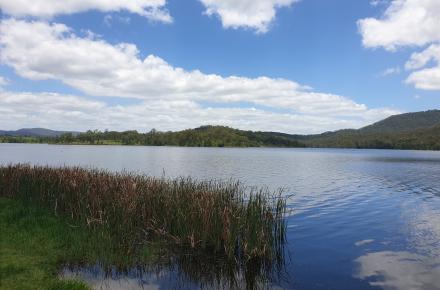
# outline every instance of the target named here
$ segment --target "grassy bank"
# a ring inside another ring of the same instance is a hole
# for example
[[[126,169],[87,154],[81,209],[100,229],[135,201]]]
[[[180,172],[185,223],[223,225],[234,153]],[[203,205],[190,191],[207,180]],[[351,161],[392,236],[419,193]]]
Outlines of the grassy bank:
[[[95,263],[116,266],[121,268],[144,264],[151,257],[152,245],[160,244],[163,248],[172,249],[172,254],[187,253],[211,257],[220,257],[238,267],[248,268],[249,264],[261,263],[263,270],[282,258],[283,246],[285,239],[285,200],[265,190],[250,190],[234,182],[198,181],[187,178],[172,179],[156,178],[125,173],[114,174],[104,171],[73,168],[32,167],[24,165],[0,167],[0,194],[5,198],[16,200],[24,205],[24,209],[37,207],[48,211],[63,223],[63,234],[55,233],[48,237],[58,236],[69,237],[66,241],[71,241],[62,250],[64,262],[80,264]],[[44,231],[44,222],[39,227]]]
[[[57,279],[57,274],[60,263],[77,255],[77,247],[81,245],[87,245],[88,233],[79,228],[72,229],[66,228],[66,222],[55,217],[49,211],[34,207],[24,206],[21,202],[5,198],[0,198],[0,289],[9,290],[20,289],[57,289],[64,290],[88,289],[85,285],[77,281],[61,281]]]

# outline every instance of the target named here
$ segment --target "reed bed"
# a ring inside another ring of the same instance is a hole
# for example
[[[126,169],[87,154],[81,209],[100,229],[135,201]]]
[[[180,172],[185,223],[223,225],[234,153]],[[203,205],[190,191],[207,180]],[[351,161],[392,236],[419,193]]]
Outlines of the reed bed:
[[[134,255],[138,249],[152,241],[162,241],[176,249],[183,249],[223,256],[236,261],[250,261],[256,259],[273,260],[280,257],[285,240],[286,226],[284,217],[286,208],[286,203],[279,193],[272,193],[265,189],[249,189],[237,182],[199,181],[189,178],[165,179],[127,173],[111,173],[107,171],[74,167],[62,167],[56,168],[18,164],[0,167],[0,196],[19,199],[23,201],[48,208],[56,214],[70,217],[94,231],[105,229],[117,247],[123,250],[127,256]]]

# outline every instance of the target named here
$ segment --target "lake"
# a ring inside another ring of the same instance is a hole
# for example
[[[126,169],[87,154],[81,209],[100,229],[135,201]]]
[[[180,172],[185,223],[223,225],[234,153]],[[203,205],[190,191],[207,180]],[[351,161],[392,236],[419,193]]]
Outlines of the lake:
[[[238,179],[248,186],[267,186],[273,190],[282,187],[289,196],[288,204],[292,211],[288,218],[286,274],[284,278],[271,285],[275,289],[440,289],[440,152],[420,151],[325,149],[222,148],[142,147],[106,146],[76,146],[21,144],[0,144],[0,164],[25,163],[56,166],[69,165],[107,169],[113,171],[125,170],[156,176],[190,176],[202,179]],[[137,290],[142,285],[147,288],[162,289],[170,288],[179,275],[173,272],[162,272],[155,277],[143,277],[138,281],[126,277],[124,281],[114,278],[105,282],[110,286],[114,284],[128,288]],[[88,272],[88,279],[98,286],[100,274],[99,268],[92,278]],[[197,283],[193,281],[184,287],[197,288]]]

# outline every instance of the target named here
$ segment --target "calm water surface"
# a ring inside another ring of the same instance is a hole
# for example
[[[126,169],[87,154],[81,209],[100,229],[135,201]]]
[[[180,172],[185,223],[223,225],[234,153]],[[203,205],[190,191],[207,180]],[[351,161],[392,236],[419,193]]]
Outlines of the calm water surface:
[[[74,165],[106,169],[114,171],[128,170],[156,176],[191,176],[203,179],[238,179],[247,185],[268,186],[274,189],[281,187],[287,188],[286,194],[294,194],[288,201],[293,211],[288,221],[288,238],[287,251],[291,257],[286,261],[287,280],[278,282],[273,288],[286,289],[440,289],[440,152],[416,151],[314,149],[271,149],[143,147],[102,146],[68,146],[13,144],[0,144],[0,163],[5,164],[18,162],[47,165]],[[101,271],[97,269],[92,273],[79,273],[97,288],[107,285],[114,289],[141,289],[142,284],[146,289],[167,289],[175,287],[178,273],[172,272],[161,272],[156,275],[113,277],[103,280]],[[199,288],[198,283],[186,283],[186,288]]]

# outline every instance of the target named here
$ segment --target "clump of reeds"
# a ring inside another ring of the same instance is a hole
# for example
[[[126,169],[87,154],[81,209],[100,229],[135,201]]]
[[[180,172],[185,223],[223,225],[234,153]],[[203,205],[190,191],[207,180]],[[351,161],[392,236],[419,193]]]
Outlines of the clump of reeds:
[[[112,173],[100,170],[88,170],[81,168],[54,168],[19,164],[0,167],[0,196],[16,198],[49,208],[57,215],[66,215],[85,224],[92,230],[105,228],[117,245],[129,255],[146,242],[158,240],[175,246],[224,256],[236,260],[266,259],[274,260],[280,252],[285,239],[285,221],[283,217],[286,209],[285,200],[276,194],[272,194],[265,190],[258,190],[245,188],[237,182],[199,181],[189,178],[165,179],[125,173]]]

